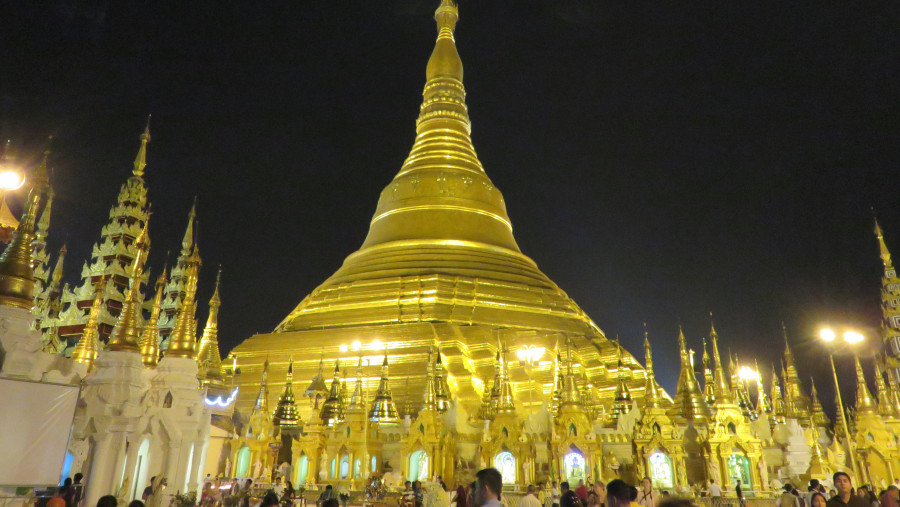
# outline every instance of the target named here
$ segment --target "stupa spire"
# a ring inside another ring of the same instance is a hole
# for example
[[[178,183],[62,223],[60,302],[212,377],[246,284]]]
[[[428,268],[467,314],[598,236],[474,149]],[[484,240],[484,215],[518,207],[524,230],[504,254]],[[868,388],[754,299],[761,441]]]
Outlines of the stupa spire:
[[[293,375],[293,360],[291,357],[286,376],[286,381],[284,389],[278,401],[273,418],[273,423],[283,429],[288,428],[296,428],[299,424],[300,420],[292,389]]]
[[[884,268],[882,278],[881,302],[882,313],[881,338],[886,350],[895,350],[900,342],[900,280],[897,276],[897,272],[893,265],[890,253],[885,242],[883,232],[878,220],[874,217],[874,226],[875,234],[879,244],[880,254]],[[885,365],[889,378],[895,381],[900,378],[898,355],[890,351],[885,359]]]
[[[782,322],[783,335],[785,344],[784,363],[784,373],[783,377],[784,387],[784,398],[786,413],[788,417],[796,418],[801,420],[806,419],[809,413],[810,402],[803,392],[798,372],[795,365],[792,352],[788,338],[786,325]]]
[[[133,175],[139,178],[142,178],[144,174],[144,169],[146,166],[146,155],[147,145],[151,138],[149,126],[151,116],[148,115],[146,127],[140,137],[141,144],[134,162],[134,166]]]
[[[883,232],[877,218],[874,218],[874,231],[879,244],[880,254],[883,264],[886,269],[892,268],[892,262],[891,255],[885,242]]]
[[[855,368],[857,380],[856,415],[872,413],[876,411],[876,404],[869,391],[861,364],[858,356],[854,356]]]
[[[358,360],[358,363],[356,371],[356,381],[353,394],[351,398],[349,408],[352,410],[363,410],[364,408],[363,392],[362,369],[362,357],[360,356]]]
[[[674,409],[677,415],[690,421],[701,422],[707,421],[709,417],[709,409],[699,388],[690,355],[686,347],[686,342],[683,330],[680,325],[678,339],[681,368],[677,388],[676,401]]]
[[[715,385],[713,371],[711,367],[711,361],[708,353],[706,337],[702,337],[702,347],[703,351],[702,358],[704,381],[703,389],[705,402],[710,406],[715,402]]]
[[[772,367],[772,373],[770,397],[772,405],[772,411],[777,421],[782,421],[786,415],[782,390],[780,386],[780,380],[774,365]]]
[[[200,342],[197,360],[200,366],[200,374],[205,383],[222,384],[222,363],[218,341],[218,316],[221,303],[219,292],[222,271],[219,265],[214,292],[209,302],[209,313]]]
[[[100,353],[99,329],[99,322],[106,282],[105,278],[101,278],[95,286],[95,294],[89,314],[88,320],[83,333],[77,343],[72,355],[72,359],[80,363],[88,365],[89,370]]]
[[[385,354],[382,366],[381,376],[378,388],[373,401],[371,410],[369,412],[369,421],[381,424],[396,423],[399,421],[399,416],[394,402],[392,398],[392,393],[389,387],[389,374],[388,351],[385,346]]]
[[[149,217],[144,223],[143,227],[135,243],[136,251],[131,270],[130,278],[131,282],[125,298],[124,304],[108,343],[110,350],[116,351],[139,352],[140,328],[142,323],[141,308],[142,301],[140,287],[143,276],[143,268],[149,248],[148,226],[149,222]]]
[[[161,310],[161,303],[163,296],[166,280],[165,267],[157,278],[156,285],[156,292],[153,301],[150,318],[147,321],[142,332],[140,344],[140,348],[143,364],[148,367],[156,367],[159,360],[159,339],[158,326]]]
[[[563,384],[561,392],[560,408],[570,405],[583,408],[583,400],[578,386],[577,379],[572,369],[573,357],[571,350],[571,339],[567,337],[566,342],[566,371],[563,380]]]
[[[0,305],[12,306],[25,309],[31,309],[34,303],[34,294],[35,280],[32,265],[32,243],[34,239],[34,233],[41,197],[46,187],[36,183],[31,188],[22,218],[14,231],[9,245],[0,257]]]
[[[64,262],[68,251],[66,243],[60,248],[56,263],[51,274],[50,280],[48,285],[49,289],[48,293],[59,293],[61,281],[63,276]]]
[[[443,413],[449,410],[451,402],[449,387],[444,367],[442,361],[442,356],[440,348],[436,348],[435,375],[435,391],[436,407],[439,412]]]
[[[720,355],[718,345],[718,336],[712,320],[712,314],[710,314],[711,321],[710,328],[710,339],[713,353],[714,369],[714,379],[716,403],[721,404],[729,404],[733,402],[731,390],[728,384],[728,380],[725,374]]]
[[[618,419],[620,416],[624,415],[630,411],[632,407],[632,397],[625,381],[626,377],[623,373],[624,365],[622,358],[622,347],[617,338],[615,342],[617,349],[617,368],[616,372],[617,380],[617,385],[614,397],[614,402],[612,414],[614,419]]]
[[[338,422],[341,402],[341,384],[339,364],[339,360],[336,359],[332,383],[329,394],[322,406],[320,417],[325,424],[332,425]]]
[[[501,353],[501,360],[502,364],[501,368],[500,387],[500,397],[498,401],[495,414],[515,414],[515,406],[512,387],[509,376],[508,363],[506,358],[507,348],[504,346]]]
[[[653,368],[652,352],[649,340],[649,334],[644,323],[644,330],[645,368],[647,376],[646,379],[644,403],[646,407],[650,407],[655,408],[660,406],[660,398]]]
[[[198,247],[195,243],[185,268],[185,298],[180,309],[177,311],[174,325],[168,348],[165,352],[165,357],[179,357],[192,359],[196,357],[196,337],[194,330],[198,273],[201,263]]]
[[[490,244],[519,252],[512,234],[512,228],[502,196],[484,172],[471,141],[471,125],[465,100],[466,93],[463,83],[463,67],[455,42],[455,29],[459,16],[457,5],[452,0],[442,0],[435,13],[438,35],[426,69],[426,80],[420,112],[416,125],[417,134],[412,149],[392,183],[383,191],[363,247],[404,239],[436,239],[444,237]]]
[[[830,421],[824,412],[816,387],[814,383],[814,378],[810,377],[811,385],[811,417],[815,425],[822,426],[828,425]]]
[[[186,256],[190,254],[194,244],[194,230],[196,219],[197,197],[195,196],[189,215],[185,233],[182,240],[182,246],[181,255]]]
[[[891,395],[886,386],[881,365],[879,360],[877,357],[874,361],[874,370],[876,385],[876,393],[878,404],[878,411],[882,416],[889,417],[893,415],[893,409]]]

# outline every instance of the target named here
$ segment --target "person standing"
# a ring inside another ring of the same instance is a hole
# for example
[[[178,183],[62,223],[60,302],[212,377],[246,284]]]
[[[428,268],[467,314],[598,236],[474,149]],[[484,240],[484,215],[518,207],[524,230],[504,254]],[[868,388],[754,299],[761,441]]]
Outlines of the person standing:
[[[710,479],[710,483],[708,489],[708,493],[711,498],[716,499],[721,499],[723,493],[721,487],[712,479]]]
[[[659,501],[657,493],[652,488],[652,480],[648,477],[644,477],[642,481],[642,489],[639,493],[638,498],[638,503],[643,507],[656,507],[656,505]]]
[[[826,503],[827,507],[870,507],[870,503],[863,498],[853,494],[853,487],[851,478],[847,473],[840,471],[833,474],[833,483],[837,494]]]
[[[541,507],[541,503],[538,499],[535,494],[535,485],[528,484],[526,494],[521,498],[519,502],[518,507]]]
[[[607,507],[628,507],[631,503],[631,486],[620,479],[614,479],[607,484],[606,489],[607,490],[606,503]]]
[[[584,482],[583,478],[582,480],[579,480],[579,484],[575,491],[576,496],[586,505],[588,493],[588,489]]]
[[[793,494],[793,487],[790,483],[783,485],[783,492],[779,498],[779,502],[778,503],[779,507],[800,507],[799,500],[797,496]]]
[[[742,490],[742,485],[741,480],[737,480],[735,488],[735,493],[741,507],[744,507],[745,503]]]
[[[553,480],[551,490],[551,507],[560,507],[561,498],[562,494],[561,490],[556,481]],[[568,483],[566,483],[566,484],[568,488]]]
[[[560,484],[561,497],[560,502],[560,507],[581,507],[582,505],[576,494],[571,490],[567,481],[565,481]]]
[[[472,498],[472,507],[503,507],[500,501],[502,488],[502,476],[498,470],[494,468],[485,468],[476,473],[476,483]]]

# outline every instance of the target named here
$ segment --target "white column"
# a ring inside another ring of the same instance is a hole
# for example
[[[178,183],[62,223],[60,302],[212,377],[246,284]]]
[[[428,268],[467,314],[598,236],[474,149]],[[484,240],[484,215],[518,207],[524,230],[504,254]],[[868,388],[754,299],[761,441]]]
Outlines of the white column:
[[[129,483],[127,500],[133,500],[132,496],[135,488],[133,482],[135,479],[134,475],[137,457],[140,446],[140,441],[134,436],[132,439],[126,438],[128,449],[125,458],[124,469],[117,463],[115,484],[117,489],[122,485],[123,481],[127,479]]]
[[[208,447],[208,440],[206,441],[199,440],[194,442],[193,447],[193,456],[191,462],[191,469],[187,487],[189,491],[196,491],[198,490],[200,478],[199,477],[205,461],[206,452]]]
[[[167,462],[164,474],[167,479],[167,494],[171,495],[175,493],[176,489],[180,491],[178,477],[177,479],[179,457],[181,448],[179,443],[170,442],[167,454]]]
[[[113,481],[115,473],[116,458],[120,445],[121,434],[107,433],[99,437],[92,450],[92,465],[86,481],[85,505],[95,505],[101,496],[113,493]]]

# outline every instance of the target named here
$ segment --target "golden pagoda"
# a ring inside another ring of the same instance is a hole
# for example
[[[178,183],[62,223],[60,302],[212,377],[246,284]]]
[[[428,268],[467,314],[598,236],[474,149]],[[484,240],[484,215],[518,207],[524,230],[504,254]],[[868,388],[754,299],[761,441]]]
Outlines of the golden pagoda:
[[[252,336],[232,350],[243,372],[234,382],[241,387],[237,407],[244,415],[250,409],[265,359],[282,366],[269,372],[272,387],[283,385],[288,358],[294,357],[294,374],[299,378],[314,378],[321,353],[329,361],[360,356],[373,363],[382,359],[382,348],[388,346],[392,376],[389,387],[396,399],[411,402],[413,413],[424,404],[427,368],[422,368],[432,347],[437,346],[449,396],[468,416],[477,416],[486,386],[494,374],[494,359],[500,345],[513,350],[528,346],[543,347],[550,359],[560,338],[573,342],[573,355],[598,393],[598,403],[611,406],[619,379],[610,379],[606,372],[617,368],[617,347],[610,343],[595,323],[518,248],[501,192],[490,180],[473,147],[462,65],[454,39],[459,12],[453,0],[443,0],[435,13],[438,35],[426,68],[426,81],[412,149],[396,176],[382,191],[367,234],[360,249],[348,256],[339,270],[308,294],[272,332]],[[526,373],[521,363],[509,363],[510,390],[516,403],[551,395],[543,386],[555,383],[556,368],[542,360]],[[629,353],[622,353],[623,384],[639,399],[643,398],[645,375],[641,366]],[[315,416],[311,407],[304,406],[301,413],[305,420]],[[377,389],[377,378],[366,379],[365,389]],[[410,378],[408,393],[400,379]]]

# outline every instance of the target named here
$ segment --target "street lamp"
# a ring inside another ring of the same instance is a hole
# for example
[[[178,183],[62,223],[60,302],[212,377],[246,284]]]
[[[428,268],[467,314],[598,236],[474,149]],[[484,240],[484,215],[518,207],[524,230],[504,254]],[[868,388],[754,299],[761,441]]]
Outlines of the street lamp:
[[[834,353],[832,348],[828,347],[828,351],[836,392],[836,399],[838,407],[838,415],[841,419],[848,445],[850,457],[851,466],[858,477],[862,477],[856,463],[853,441],[849,433],[849,428],[843,402],[834,360]],[[860,333],[852,330],[848,330],[844,332],[842,337],[844,342],[850,345],[855,345],[861,343],[866,338]],[[837,334],[832,328],[823,328],[819,334],[820,338],[829,346],[837,340]]]
[[[25,182],[24,175],[14,169],[4,166],[0,166],[0,191],[7,191],[16,190],[23,186]]]

